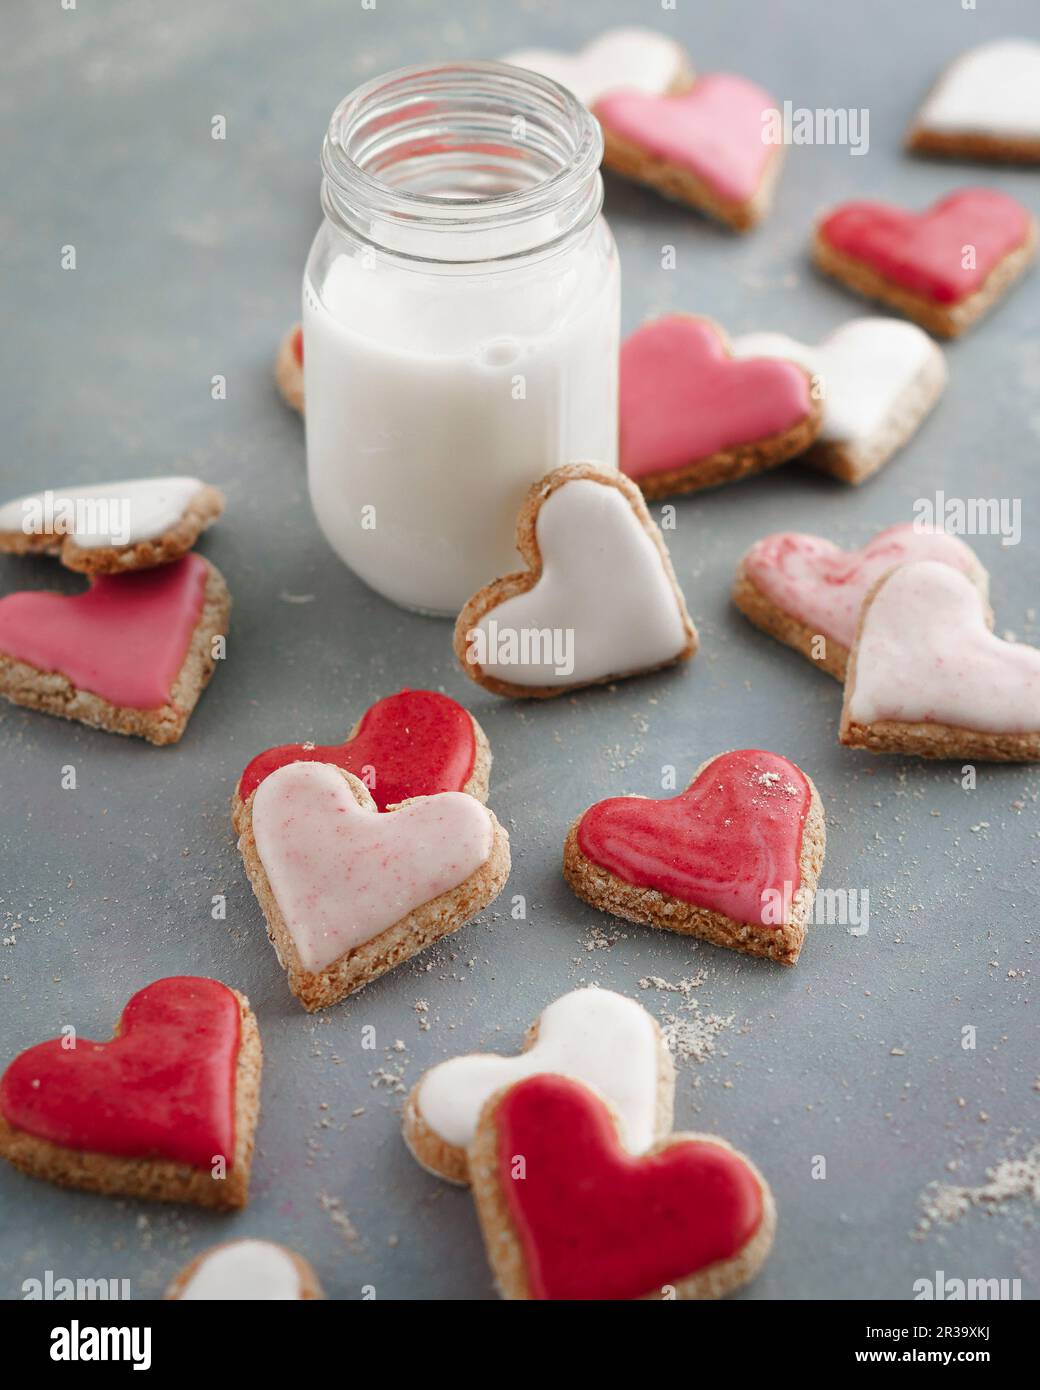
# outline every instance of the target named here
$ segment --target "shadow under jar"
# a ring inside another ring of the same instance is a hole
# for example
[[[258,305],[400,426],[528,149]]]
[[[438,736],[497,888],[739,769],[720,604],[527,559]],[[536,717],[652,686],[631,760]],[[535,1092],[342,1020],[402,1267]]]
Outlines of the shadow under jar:
[[[529,485],[562,462],[589,461],[616,470],[620,282],[616,248],[602,215],[601,134],[596,120],[568,91],[545,78],[498,63],[475,62],[401,70],[370,82],[345,99],[333,114],[322,150],[324,220],[308,257],[303,292],[305,407],[309,489],[319,524],[336,553],[371,587],[394,602],[426,612],[454,615],[476,588],[519,566],[513,538],[517,513]]]

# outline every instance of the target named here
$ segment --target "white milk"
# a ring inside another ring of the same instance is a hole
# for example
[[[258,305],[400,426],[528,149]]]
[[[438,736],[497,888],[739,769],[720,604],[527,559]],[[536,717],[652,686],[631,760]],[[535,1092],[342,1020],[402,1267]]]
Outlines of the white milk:
[[[505,271],[460,265],[428,271],[395,259],[345,249],[329,260],[319,289],[312,281],[314,257],[305,277],[303,299],[306,434],[310,493],[321,528],[335,551],[371,587],[401,605],[454,615],[473,592],[493,578],[520,567],[514,541],[516,513],[530,484],[561,463],[590,460],[612,469],[617,467],[617,363],[619,328],[619,274],[612,236],[600,218],[557,253]]]

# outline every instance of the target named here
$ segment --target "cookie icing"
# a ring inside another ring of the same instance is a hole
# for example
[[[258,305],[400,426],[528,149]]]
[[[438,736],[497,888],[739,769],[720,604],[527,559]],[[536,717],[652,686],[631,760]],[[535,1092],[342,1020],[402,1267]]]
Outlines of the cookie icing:
[[[312,761],[340,766],[365,782],[379,810],[416,796],[463,790],[472,773],[476,755],[476,741],[472,720],[466,710],[453,699],[437,692],[404,690],[375,703],[365,712],[352,738],[336,746],[289,744],[266,750],[249,762],[240,779],[238,793],[244,802],[258,785],[277,768],[291,762]]]
[[[774,357],[796,362],[814,377],[814,388],[824,401],[820,441],[854,445],[869,441],[886,428],[905,395],[931,361],[944,362],[942,351],[928,334],[914,324],[893,318],[867,317],[848,321],[817,346],[806,345],[781,333],[757,332],[741,336],[730,344],[734,358]]]
[[[985,597],[988,585],[986,574],[972,550],[958,538],[940,531],[918,529],[913,522],[887,527],[858,550],[846,551],[824,538],[804,533],[774,533],[755,543],[744,557],[744,568],[754,583],[776,606],[811,629],[846,648],[852,647],[863,601],[870,589],[888,570],[905,563],[927,560],[943,563],[968,576]]]
[[[655,1293],[717,1262],[734,1258],[756,1233],[764,1216],[763,1188],[745,1159],[727,1146],[702,1138],[679,1139],[648,1159],[631,1155],[620,1145],[608,1109],[595,1093],[566,1077],[542,1074],[523,1081],[509,1090],[495,1109],[499,1183],[521,1245],[532,1299],[628,1300]],[[524,1180],[515,1178],[516,1156],[524,1156]]]
[[[521,686],[573,685],[653,667],[670,661],[686,648],[688,640],[684,617],[664,561],[654,541],[622,492],[612,485],[584,478],[571,480],[556,489],[539,507],[535,531],[543,565],[541,577],[529,591],[509,598],[485,614],[472,631],[482,634],[477,640],[492,657],[500,644],[495,634],[546,631],[573,636],[573,669],[561,670],[562,663],[530,661],[525,664],[480,659],[484,673]]]
[[[588,860],[625,881],[721,914],[739,923],[776,927],[768,905],[791,900],[801,884],[800,860],[804,827],[811,803],[811,785],[799,768],[787,759],[761,750],[740,750],[722,754],[710,762],[684,792],[673,798],[614,797],[595,804],[582,815],[577,832],[578,847]]]
[[[540,1015],[535,1046],[514,1057],[477,1053],[450,1059],[427,1072],[418,1088],[417,1103],[422,1119],[443,1141],[460,1148],[471,1144],[482,1107],[497,1090],[541,1071],[569,1075],[599,1090],[618,1112],[623,1142],[634,1153],[650,1148],[655,1138],[660,1052],[659,1034],[651,1017],[636,1001],[605,989],[587,988],[572,991],[551,1003]]]
[[[677,313],[649,322],[630,335],[622,345],[620,365],[620,445],[622,470],[633,479],[686,466],[730,448],[776,436],[807,420],[812,411],[809,377],[799,366],[765,356],[736,361],[728,354],[721,332],[709,321]]]
[[[692,173],[723,199],[740,204],[752,200],[777,149],[764,138],[764,113],[775,110],[775,100],[763,89],[741,77],[721,72],[699,78],[687,92],[669,97],[625,90],[610,92],[595,102],[595,114],[612,134],[637,146],[652,158]]]
[[[687,72],[684,50],[678,43],[655,31],[637,27],[622,27],[609,30],[573,54],[553,50],[532,48],[513,52],[502,60],[511,65],[535,71],[567,87],[587,107],[608,92],[622,87],[661,96],[681,82]]]
[[[16,499],[0,507],[0,531],[21,532],[43,516],[51,523],[40,528],[53,534],[71,535],[77,545],[85,549],[126,546],[158,537],[179,522],[193,497],[204,485],[200,479],[186,476],[164,477],[115,482],[82,487],[58,488]],[[83,529],[77,529],[77,522],[83,523]]]
[[[231,990],[213,979],[174,976],[149,985],[132,996],[121,1015],[117,1036],[105,1044],[79,1039],[75,1048],[66,1048],[65,1039],[51,1039],[17,1055],[0,1079],[0,1110],[8,1124],[35,1137],[71,1149],[121,1157],[166,1159],[207,1171],[219,1155],[232,1167],[235,1147],[235,1088],[240,1035],[240,1004]]]
[[[320,972],[348,952],[371,940],[415,909],[458,886],[488,860],[492,847],[494,830],[486,807],[465,793],[447,792],[419,799],[384,815],[372,805],[359,806],[343,774],[328,764],[296,762],[277,769],[258,787],[251,810],[257,852],[305,971]]]
[[[955,304],[981,289],[988,277],[1001,261],[1028,241],[1031,223],[1027,211],[1014,199],[993,189],[965,188],[951,194],[920,214],[887,204],[867,201],[848,202],[838,207],[819,225],[819,237],[836,251],[864,263],[887,280],[915,294],[941,304]],[[964,267],[964,247],[975,247],[974,265]]]
[[[924,129],[944,133],[967,133],[1040,140],[1040,43],[1016,39],[988,42],[965,52],[943,73],[922,107],[918,117],[918,125]]]
[[[1001,640],[987,628],[984,601],[971,581],[949,565],[925,561],[899,567],[881,586],[864,616],[847,710],[852,720],[861,724],[883,721],[935,723],[987,733],[1026,733],[1040,730],[1040,649]]]
[[[279,1245],[264,1240],[243,1239],[220,1246],[204,1256],[191,1277],[176,1296],[180,1300],[209,1300],[285,1301],[302,1299],[302,1291],[298,1269],[290,1255]]]
[[[86,592],[71,596],[39,591],[20,591],[0,599],[0,653],[44,671],[60,673],[80,690],[91,692],[117,706],[152,710],[170,703],[173,688],[203,610],[208,573],[207,562],[193,553],[167,565],[116,576],[98,576]]]

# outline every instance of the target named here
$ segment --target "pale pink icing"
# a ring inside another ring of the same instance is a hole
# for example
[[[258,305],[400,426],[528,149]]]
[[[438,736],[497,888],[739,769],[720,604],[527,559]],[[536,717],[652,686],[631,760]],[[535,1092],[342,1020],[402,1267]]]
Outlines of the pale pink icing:
[[[718,329],[707,320],[677,313],[649,322],[629,336],[622,346],[620,365],[620,443],[622,471],[634,478],[687,466],[723,450],[779,434],[806,420],[812,409],[809,376],[795,364],[775,358],[731,359]]]
[[[984,600],[969,579],[948,565],[930,560],[901,566],[882,584],[864,617],[856,661],[855,681],[848,700],[848,713],[855,722],[864,724],[882,720],[937,723],[988,733],[1018,733],[1040,731],[1040,649],[1003,641],[987,630]]]
[[[488,860],[494,836],[487,808],[466,793],[450,792],[419,798],[392,812],[380,813],[373,806],[359,807],[341,770],[327,764],[303,762],[280,767],[260,784],[253,801],[252,820],[257,850],[273,892],[306,971],[321,971],[347,952],[367,942],[419,906],[458,886]]]
[[[168,565],[118,576],[100,576],[85,593],[69,596],[48,592],[20,591],[0,599],[0,653],[44,671],[61,673],[79,690],[90,692],[120,707],[155,709],[167,704],[203,607],[208,568],[203,558],[191,553]]]
[[[969,576],[986,593],[986,575],[973,552],[964,542],[946,533],[916,528],[913,522],[886,527],[859,550],[846,551],[822,537],[799,533],[774,533],[755,543],[744,558],[744,567],[757,588],[783,612],[847,649],[852,645],[863,600],[870,588],[890,569],[907,562],[929,560],[945,563]]]
[[[758,85],[732,74],[718,73],[701,77],[688,92],[674,96],[656,96],[625,88],[605,95],[594,105],[594,112],[610,131],[644,150],[648,155],[693,173],[723,198],[735,202],[747,202],[756,194],[766,167],[777,148],[763,137],[767,129],[762,113],[775,109],[774,99]]]

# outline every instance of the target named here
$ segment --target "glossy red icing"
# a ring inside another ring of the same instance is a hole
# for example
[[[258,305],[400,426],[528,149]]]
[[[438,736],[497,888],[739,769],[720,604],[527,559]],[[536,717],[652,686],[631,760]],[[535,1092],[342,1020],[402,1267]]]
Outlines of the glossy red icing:
[[[595,1093],[563,1076],[540,1074],[516,1084],[500,1101],[496,1111],[500,1182],[524,1252],[531,1294],[535,1299],[582,1300],[632,1299],[657,1292],[717,1262],[735,1257],[756,1233],[763,1216],[762,1186],[746,1162],[732,1150],[707,1140],[680,1141],[649,1157],[633,1157],[620,1145],[608,1109]],[[524,1177],[513,1176],[518,1156],[524,1160]]]
[[[292,349],[298,363],[302,366],[303,362],[303,340],[302,327],[298,327],[293,334],[292,339]]]
[[[1030,217],[1023,206],[1014,199],[993,189],[967,188],[949,195],[922,214],[879,202],[857,201],[840,205],[820,224],[820,237],[834,249],[871,267],[886,279],[918,295],[943,304],[956,303],[979,290],[995,267],[1029,238]],[[965,265],[967,247],[974,248],[974,259]]]
[[[592,806],[581,819],[577,836],[579,848],[589,860],[625,881],[722,914],[738,922],[777,927],[775,904],[790,900],[801,884],[800,858],[804,825],[812,799],[807,777],[788,759],[760,750],[740,750],[719,755],[680,796],[663,800],[632,797],[609,798]]]
[[[170,564],[117,576],[98,576],[87,591],[71,596],[39,591],[19,591],[0,599],[0,652],[44,671],[61,673],[77,688],[97,695],[117,706],[150,710],[167,704],[202,612],[208,571],[206,562],[193,553]]]
[[[59,1146],[113,1156],[166,1159],[207,1171],[216,1155],[224,1155],[228,1169],[233,1163],[236,1074],[240,1036],[240,1005],[232,991],[214,979],[175,977],[157,981],[135,994],[125,1007],[114,1040],[102,1044],[79,1038],[74,1049],[66,1049],[61,1039],[48,1040],[16,1056],[0,1079],[0,1111],[11,1126]]]
[[[237,791],[244,802],[256,787],[277,768],[296,761],[316,761],[335,764],[364,780],[380,810],[414,796],[463,790],[472,772],[477,748],[471,718],[463,706],[438,692],[405,690],[379,701],[366,712],[354,737],[340,745],[306,747],[298,743],[271,748],[253,759],[243,772]],[[371,776],[365,769],[375,769],[374,785]]]

